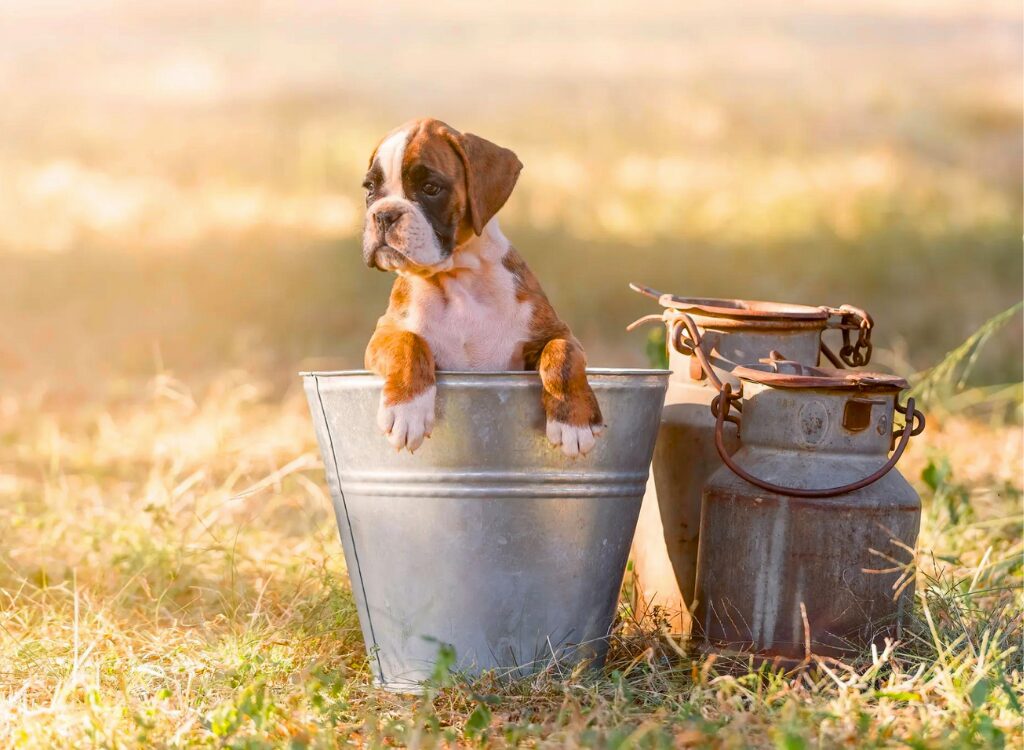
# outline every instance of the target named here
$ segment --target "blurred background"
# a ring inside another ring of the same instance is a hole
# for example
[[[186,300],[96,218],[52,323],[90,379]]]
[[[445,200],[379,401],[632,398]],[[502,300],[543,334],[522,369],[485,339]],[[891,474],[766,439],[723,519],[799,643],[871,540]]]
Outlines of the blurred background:
[[[933,364],[989,318],[1022,298],[1022,40],[1019,2],[582,2],[326,2],[220,1],[44,3],[4,2],[0,31],[0,386],[49,384],[51,397],[77,399],[168,371],[192,383],[229,368],[243,368],[284,388],[301,366],[358,367],[392,279],[362,266],[358,249],[362,202],[361,180],[370,151],[385,132],[412,116],[431,115],[510,147],[526,165],[517,190],[502,214],[503,225],[598,366],[644,363],[644,333],[625,334],[624,325],[655,306],[626,289],[631,280],[683,295],[717,295],[864,307],[876,316],[877,365],[910,373]],[[1021,330],[1018,318],[985,351],[972,377],[990,384],[1021,378]]]

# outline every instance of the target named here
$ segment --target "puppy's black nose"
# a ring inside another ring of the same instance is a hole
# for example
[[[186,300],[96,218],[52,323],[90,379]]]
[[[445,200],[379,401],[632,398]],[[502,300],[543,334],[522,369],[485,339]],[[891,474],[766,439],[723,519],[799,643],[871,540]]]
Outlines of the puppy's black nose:
[[[397,221],[401,214],[399,210],[384,210],[376,212],[375,219],[377,224],[382,238],[389,228]]]

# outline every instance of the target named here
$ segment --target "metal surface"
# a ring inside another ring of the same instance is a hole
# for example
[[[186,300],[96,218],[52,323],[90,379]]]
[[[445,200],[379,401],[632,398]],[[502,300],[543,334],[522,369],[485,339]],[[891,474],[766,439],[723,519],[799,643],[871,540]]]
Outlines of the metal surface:
[[[909,398],[906,407],[896,406],[899,411],[912,416],[913,423],[892,433],[892,440],[899,439],[892,456],[885,463],[870,474],[848,483],[824,488],[797,488],[787,485],[781,485],[758,477],[748,472],[731,458],[731,452],[724,444],[724,424],[728,419],[739,426],[740,421],[728,415],[733,396],[730,385],[726,384],[722,392],[711,404],[711,409],[716,418],[715,439],[716,449],[722,462],[737,476],[763,490],[792,497],[821,498],[832,497],[852,492],[874,483],[895,468],[906,448],[911,437],[922,432],[925,425],[924,415],[915,409],[915,399]],[[870,423],[870,403],[849,399],[845,406],[841,426],[850,433],[857,432],[867,428],[859,423],[861,419]],[[858,417],[857,423],[851,424],[850,411],[861,412],[864,406],[868,407],[867,415]]]
[[[854,390],[867,389],[887,389],[894,393],[908,388],[909,384],[903,377],[889,374],[860,371],[856,372],[812,366],[802,363],[776,358],[771,358],[759,364],[742,365],[734,369],[733,374],[741,381],[749,381],[780,388],[812,389],[818,388]]]
[[[646,478],[668,375],[665,371],[587,370],[608,428],[589,455],[572,460],[547,443],[538,373],[438,373],[437,423],[432,436],[414,455],[392,451],[375,424],[382,379],[364,372],[305,373],[305,387],[325,465],[361,625],[377,683],[388,689],[413,692],[431,674],[441,642],[455,646],[458,669],[471,673],[492,669],[514,676],[529,674],[553,661],[566,666],[584,659],[603,660]]]
[[[731,462],[764,482],[794,488],[789,495],[760,489],[723,466],[704,487],[694,625],[707,650],[752,653],[760,657],[804,660],[812,654],[841,657],[854,653],[898,628],[902,616],[912,600],[912,561],[920,520],[920,501],[915,491],[897,471],[883,472],[891,445],[899,379],[869,374],[857,377],[804,370],[804,375],[768,372],[766,368],[736,370],[743,376],[744,406],[740,430],[742,447],[731,455]],[[854,491],[825,499],[817,496],[836,485],[861,483],[866,476],[874,481]],[[793,493],[802,490],[812,497],[793,497]],[[848,411],[859,414],[851,427]],[[903,441],[917,428],[908,426]]]
[[[822,347],[822,335],[827,329],[855,325],[851,308],[832,308],[739,300],[676,297],[632,284],[634,289],[658,301],[666,308],[661,315],[647,317],[666,325],[670,368],[672,372],[645,495],[632,550],[634,565],[634,609],[639,618],[665,624],[672,633],[687,634],[690,630],[689,606],[693,603],[700,524],[701,490],[708,477],[722,464],[715,444],[715,420],[708,408],[723,383],[738,387],[739,382],[731,372],[739,365],[758,362],[780,352],[788,359],[811,365],[817,364]],[[738,446],[734,428],[726,428],[722,440],[728,451]]]
[[[721,298],[680,297],[635,284],[630,284],[631,289],[658,301],[666,309],[662,316],[646,316],[636,323],[662,318],[667,322],[673,314],[688,313],[700,326],[724,330],[734,329],[767,331],[774,330],[789,332],[800,330],[836,329],[841,332],[842,344],[838,354],[834,353],[823,339],[819,343],[820,352],[836,367],[861,367],[869,364],[873,349],[871,338],[874,324],[870,315],[862,309],[851,305],[813,307],[796,304]],[[857,333],[855,341],[851,335]]]
[[[700,316],[722,318],[722,325],[733,326],[737,325],[742,321],[763,321],[774,319],[784,323],[788,326],[794,321],[806,320],[823,322],[830,316],[829,308],[783,303],[721,298],[683,297],[659,292],[648,287],[632,284],[631,288],[657,301],[665,308],[674,309]]]

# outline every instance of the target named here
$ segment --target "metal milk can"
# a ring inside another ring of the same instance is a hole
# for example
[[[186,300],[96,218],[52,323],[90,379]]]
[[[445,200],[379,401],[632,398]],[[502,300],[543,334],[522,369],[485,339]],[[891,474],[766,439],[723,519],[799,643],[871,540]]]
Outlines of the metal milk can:
[[[924,429],[924,418],[909,398],[905,407],[898,404],[898,394],[908,383],[897,376],[821,369],[781,360],[766,364],[738,367],[732,372],[742,383],[739,394],[728,383],[713,403],[716,449],[725,464],[710,477],[703,492],[694,629],[706,650],[751,653],[785,662],[807,659],[812,655],[845,657],[897,629],[913,598],[913,559],[922,508],[917,493],[895,468],[911,437]],[[739,425],[741,447],[730,456],[725,430],[727,421]],[[906,425],[894,430],[894,413],[905,414]]]
[[[727,299],[678,297],[631,284],[634,290],[656,299],[665,309],[660,316],[648,316],[635,324],[654,319],[666,324],[669,366],[672,370],[650,473],[632,549],[634,578],[633,605],[637,619],[666,623],[671,632],[689,634],[699,538],[701,491],[706,479],[722,464],[714,447],[714,421],[707,408],[724,383],[739,384],[730,372],[738,365],[757,362],[775,352],[788,359],[815,366],[822,354],[836,367],[859,367],[870,361],[872,320],[866,312],[847,305],[837,308]],[[843,344],[837,356],[821,338],[828,328],[842,331]],[[733,430],[723,436],[730,452],[738,446]]]

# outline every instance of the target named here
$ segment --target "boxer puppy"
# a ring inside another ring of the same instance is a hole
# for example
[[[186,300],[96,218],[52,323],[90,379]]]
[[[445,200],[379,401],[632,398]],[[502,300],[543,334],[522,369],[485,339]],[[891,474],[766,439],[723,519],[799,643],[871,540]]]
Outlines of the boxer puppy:
[[[377,423],[393,447],[416,451],[435,425],[435,370],[501,371],[530,369],[540,371],[547,438],[568,457],[590,452],[603,428],[600,408],[586,378],[584,351],[566,324],[559,319],[530,269],[500,230],[495,216],[510,196],[522,166],[515,153],[474,135],[464,134],[435,119],[417,119],[389,133],[374,151],[364,183],[367,198],[362,253],[368,266],[397,274],[386,313],[380,318],[365,354],[366,367],[384,378]]]

